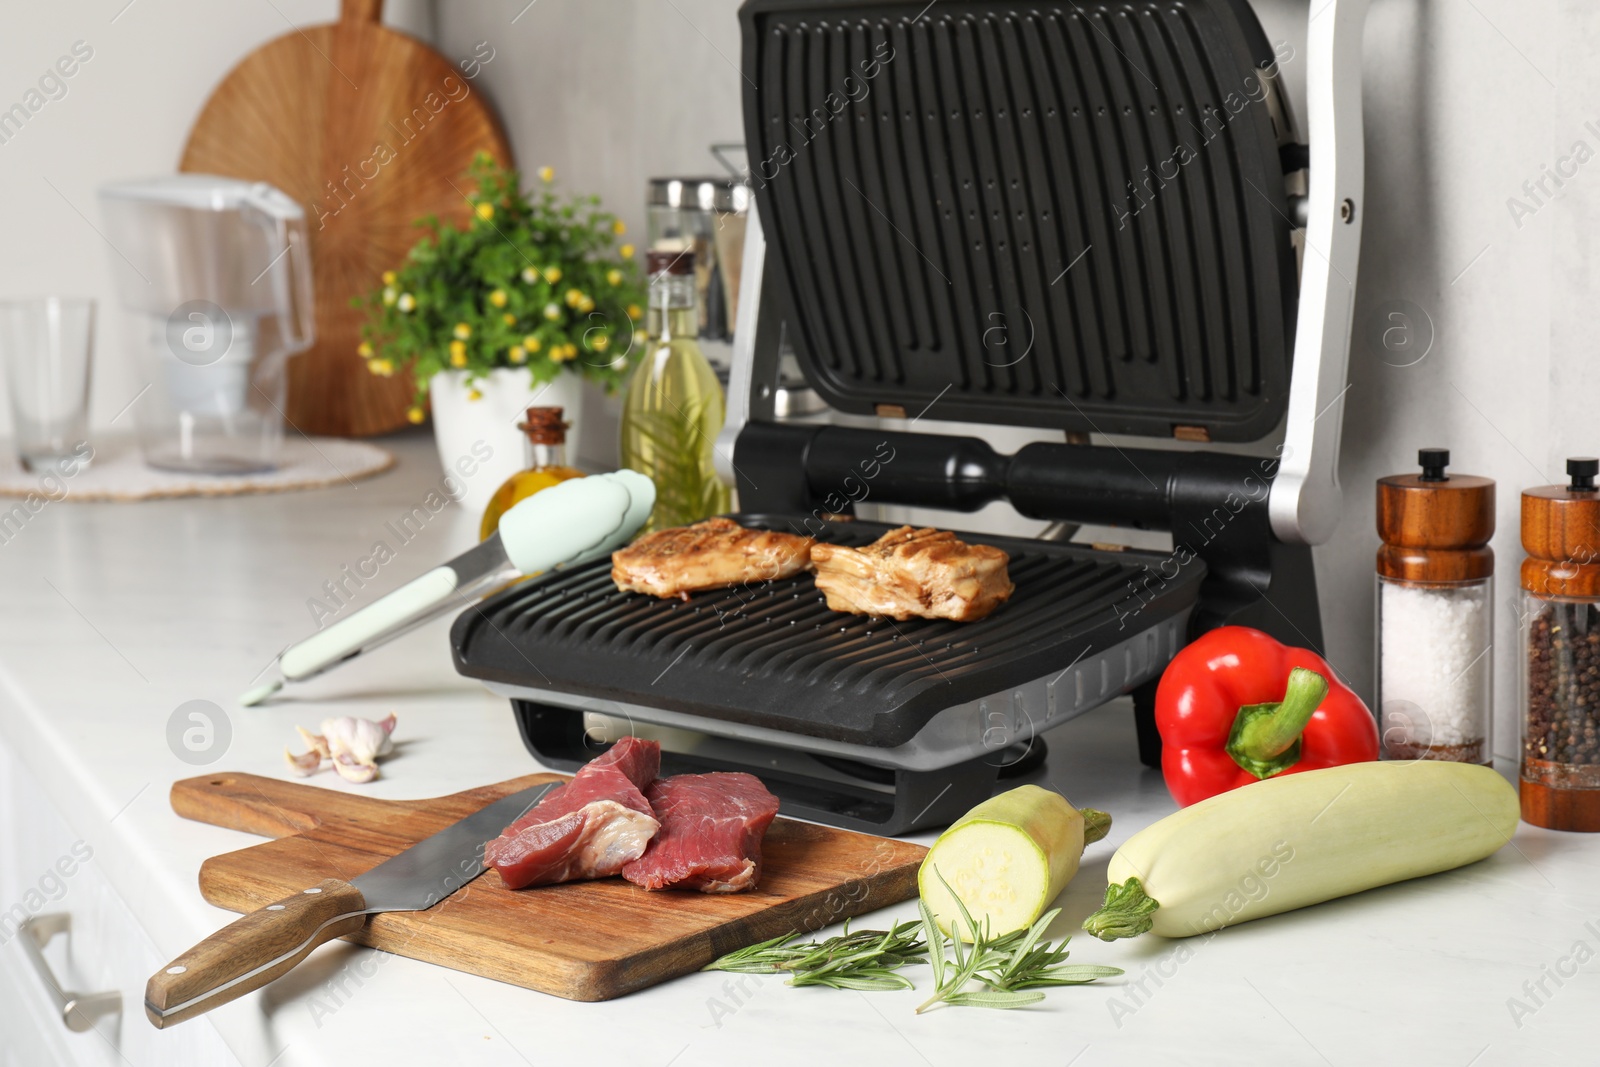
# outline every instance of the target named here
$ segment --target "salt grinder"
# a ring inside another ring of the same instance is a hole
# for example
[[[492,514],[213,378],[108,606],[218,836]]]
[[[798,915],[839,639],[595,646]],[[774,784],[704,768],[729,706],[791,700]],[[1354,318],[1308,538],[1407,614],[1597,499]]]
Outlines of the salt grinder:
[[[1521,542],[1528,555],[1521,567],[1520,621],[1522,742],[1520,781],[1522,818],[1533,825],[1560,830],[1600,832],[1600,494],[1595,485],[1600,459],[1572,458],[1566,462],[1569,484],[1526,489],[1521,498]]]
[[[1495,482],[1485,477],[1447,473],[1449,451],[1426,447],[1417,453],[1421,473],[1390,475],[1377,482],[1376,526],[1383,543],[1377,555],[1377,693],[1384,758],[1404,760],[1426,759],[1486,764],[1492,761],[1492,592],[1494,557],[1488,543],[1495,530]]]

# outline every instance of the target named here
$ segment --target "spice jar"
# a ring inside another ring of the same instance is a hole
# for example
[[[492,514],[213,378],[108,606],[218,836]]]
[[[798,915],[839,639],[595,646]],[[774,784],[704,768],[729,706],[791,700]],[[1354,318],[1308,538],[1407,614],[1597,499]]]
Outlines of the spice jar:
[[[1488,545],[1495,529],[1495,483],[1486,477],[1447,474],[1448,450],[1431,448],[1418,451],[1420,473],[1388,476],[1377,481],[1377,530],[1383,543],[1377,555],[1377,694],[1384,758],[1409,760],[1424,759],[1486,764],[1492,761],[1492,591],[1494,556]]]
[[[1595,483],[1600,461],[1592,457],[1567,460],[1568,485],[1539,487],[1522,493],[1521,539],[1528,556],[1522,564],[1520,601],[1522,736],[1520,786],[1523,820],[1536,825],[1560,830],[1600,831],[1600,496]]]

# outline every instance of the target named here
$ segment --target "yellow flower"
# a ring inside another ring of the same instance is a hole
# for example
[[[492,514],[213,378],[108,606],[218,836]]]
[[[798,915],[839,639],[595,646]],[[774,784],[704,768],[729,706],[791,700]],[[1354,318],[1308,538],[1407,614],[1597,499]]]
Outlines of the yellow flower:
[[[545,274],[545,280],[552,285],[558,284],[564,274],[558,266],[553,266],[546,269]]]
[[[576,344],[569,343],[565,346],[567,359],[570,360],[575,358],[579,355],[579,350]]]
[[[397,302],[398,310],[402,312],[410,312],[416,307],[416,301],[412,294],[408,293],[403,293],[398,296]]]
[[[565,302],[570,307],[577,307],[581,302],[583,298],[583,294],[578,289],[568,289],[564,295]]]
[[[609,346],[609,338],[604,334],[599,334],[590,341],[590,347],[596,351],[603,351]]]
[[[634,256],[635,250],[633,244],[623,244],[619,249],[620,256],[626,259],[630,259]]]
[[[510,326],[514,326],[517,320],[514,314],[507,312],[502,317],[505,325]]]
[[[419,424],[423,422],[425,418],[425,414],[422,408],[414,406],[407,411],[407,417],[408,421],[414,424]]]
[[[520,364],[524,363],[527,357],[526,349],[520,345],[513,345],[508,352],[508,359],[514,364]]]
[[[521,279],[527,284],[532,284],[536,282],[538,278],[538,272],[531,266],[527,266],[521,272]]]
[[[647,340],[647,334],[642,330],[636,330],[633,335],[634,342],[641,345],[645,344]]]
[[[553,303],[546,305],[543,311],[545,319],[553,321],[558,320],[561,316],[561,308],[557,305]]]
[[[616,219],[612,225],[612,229],[615,234],[620,236],[626,233],[626,224],[620,219]]]
[[[370,358],[373,354],[373,347],[369,341],[362,341],[358,346],[357,351],[360,356],[364,358]]]
[[[393,286],[397,279],[396,271],[391,270],[387,270],[382,273],[381,279],[385,286]]]
[[[468,402],[476,402],[482,398],[482,394],[478,389],[474,388],[469,390],[467,396]]]
[[[480,220],[487,221],[491,220],[496,212],[493,204],[486,202],[476,204],[475,213]]]
[[[542,344],[539,338],[530,334],[523,339],[523,345],[528,352],[537,352],[541,350]]]
[[[398,294],[394,287],[390,286],[383,289],[382,298],[384,305],[391,306],[395,304]]]
[[[626,313],[631,320],[636,320],[642,316],[643,310],[636,304],[629,304],[626,309]]]
[[[539,168],[538,175],[542,182],[548,183],[554,181],[555,173],[553,167],[547,165]]]
[[[465,367],[467,362],[466,345],[462,340],[451,341],[449,348],[451,366],[458,368]]]
[[[579,311],[586,314],[593,311],[596,305],[593,299],[585,295],[580,301],[578,308]]]
[[[619,269],[611,269],[607,274],[607,280],[610,285],[616,286],[621,283],[623,275]]]
[[[457,323],[453,329],[453,335],[456,339],[464,341],[470,337],[472,332],[470,325],[466,323]]]
[[[502,289],[495,289],[489,294],[488,299],[489,303],[494,307],[501,308],[505,307],[508,300],[507,294]]]

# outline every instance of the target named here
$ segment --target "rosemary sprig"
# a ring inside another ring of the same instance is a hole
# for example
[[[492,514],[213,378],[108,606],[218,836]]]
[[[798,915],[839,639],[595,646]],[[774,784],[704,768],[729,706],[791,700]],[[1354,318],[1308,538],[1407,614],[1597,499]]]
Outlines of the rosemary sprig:
[[[917,1010],[919,1014],[939,1004],[1007,1009],[1031,1005],[1044,1000],[1043,988],[1083,984],[1124,973],[1119,967],[1066,964],[1069,938],[1053,944],[1042,940],[1045,932],[1059,913],[1059,908],[1042,916],[1029,928],[992,938],[986,922],[978,924],[958,896],[951,892],[960,912],[960,926],[945,934],[925,901],[919,901],[920,919],[895,924],[889,931],[850,931],[848,919],[840,936],[796,945],[797,933],[790,933],[724,955],[702,969],[763,974],[790,971],[789,985],[872,991],[915,988],[899,969],[924,962],[932,967],[935,991]]]
[[[914,921],[901,922],[888,931],[861,931],[851,934],[847,920],[843,934],[818,942],[794,944],[795,932],[723,956],[703,969],[748,973],[791,972],[790,986],[815,985],[867,991],[914,988],[910,981],[895,971],[908,964],[926,962],[919,924]]]
[[[920,1014],[939,1003],[1007,1009],[1036,1004],[1045,998],[1040,988],[1081,984],[1124,973],[1119,967],[1065,964],[1070,937],[1056,944],[1040,943],[1046,929],[1059,914],[1058,908],[1040,917],[1029,929],[991,938],[986,919],[980,926],[957,894],[949,893],[959,909],[962,929],[952,928],[949,938],[953,959],[947,964],[943,957],[944,936],[925,900],[918,903],[935,978],[935,993],[916,1010]],[[985,988],[978,991],[966,988],[976,978]],[[935,874],[949,888],[937,868]]]

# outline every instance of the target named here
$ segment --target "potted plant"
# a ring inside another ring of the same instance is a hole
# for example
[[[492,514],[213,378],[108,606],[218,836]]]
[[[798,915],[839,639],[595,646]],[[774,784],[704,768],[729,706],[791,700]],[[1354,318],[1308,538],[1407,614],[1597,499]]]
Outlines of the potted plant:
[[[470,170],[472,216],[464,228],[446,225],[433,216],[418,222],[426,231],[401,264],[383,274],[381,287],[357,302],[368,313],[358,353],[374,374],[389,375],[409,369],[418,387],[410,421],[421,423],[431,402],[436,442],[445,470],[465,482],[462,504],[480,511],[499,484],[523,466],[523,437],[517,427],[524,409],[534,403],[565,408],[575,442],[584,380],[613,391],[626,380],[645,296],[632,245],[618,242],[625,232],[623,222],[600,208],[598,197],[561,197],[553,190],[554,170],[541,167],[536,188],[523,193],[520,175],[480,153]]]

